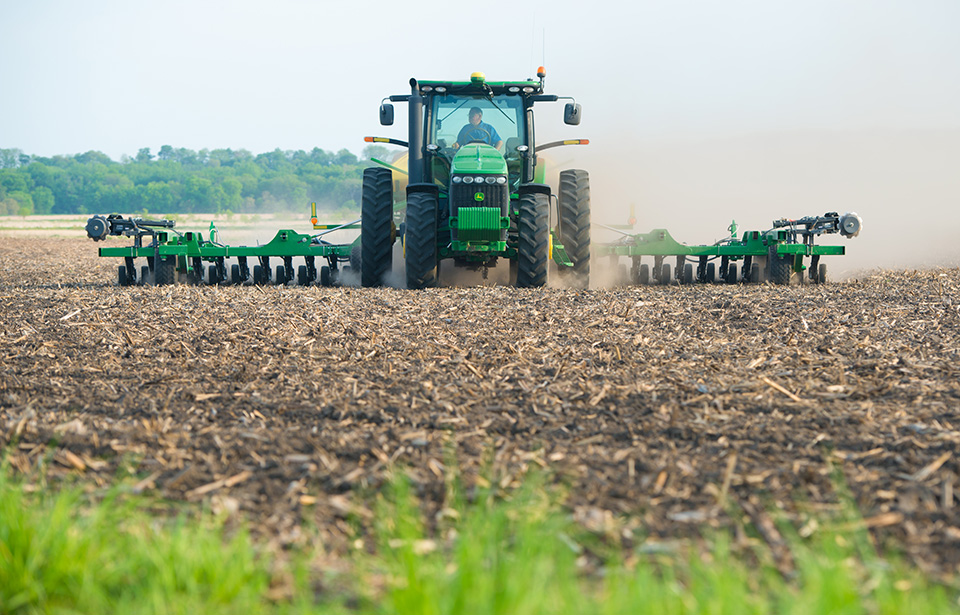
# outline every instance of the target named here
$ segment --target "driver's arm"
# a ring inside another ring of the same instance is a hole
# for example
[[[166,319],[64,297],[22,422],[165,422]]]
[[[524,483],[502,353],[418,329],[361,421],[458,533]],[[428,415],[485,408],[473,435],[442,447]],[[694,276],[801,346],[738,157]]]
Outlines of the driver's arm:
[[[504,142],[502,139],[496,142],[494,146],[497,150],[501,150],[503,146]]]

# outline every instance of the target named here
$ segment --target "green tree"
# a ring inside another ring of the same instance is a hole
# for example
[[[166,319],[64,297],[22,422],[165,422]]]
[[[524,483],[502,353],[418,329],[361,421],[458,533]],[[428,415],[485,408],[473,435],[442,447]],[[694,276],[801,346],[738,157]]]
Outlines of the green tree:
[[[389,162],[392,157],[392,153],[390,149],[381,145],[374,144],[366,146],[362,151],[361,156],[361,160],[369,160],[376,158],[382,161]]]
[[[332,162],[333,164],[346,165],[357,165],[358,161],[357,157],[347,149],[341,149],[336,155]]]
[[[55,199],[51,189],[45,186],[37,186],[31,191],[31,195],[34,206],[34,213],[42,215],[50,214],[54,208]]]
[[[0,149],[0,169],[13,169],[21,166],[21,156],[23,156],[23,152],[17,148],[11,148],[9,149]]]
[[[11,199],[17,203],[17,211],[13,214],[22,216],[31,215],[34,213],[34,205],[32,197],[29,192],[19,191],[10,191],[7,195],[8,200]]]

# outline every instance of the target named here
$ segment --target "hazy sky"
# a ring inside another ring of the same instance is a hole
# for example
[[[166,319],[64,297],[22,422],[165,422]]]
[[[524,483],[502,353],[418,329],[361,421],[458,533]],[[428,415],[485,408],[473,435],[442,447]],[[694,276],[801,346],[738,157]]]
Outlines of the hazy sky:
[[[638,1],[625,8],[623,1],[355,2],[165,0],[158,2],[102,1],[0,0],[0,147],[17,147],[32,155],[73,154],[96,148],[116,159],[144,147],[245,148],[257,153],[274,149],[362,149],[364,134],[402,134],[402,127],[380,128],[376,108],[382,96],[406,92],[409,77],[462,79],[480,69],[493,81],[531,77],[545,58],[548,91],[576,96],[584,107],[584,124],[575,131],[553,122],[541,122],[540,131],[644,138],[684,135],[718,135],[781,129],[960,128],[960,3],[956,0]]]
[[[402,2],[212,1],[106,1],[0,0],[0,146],[38,155],[73,154],[97,149],[117,160],[144,147],[243,148],[256,153],[281,149],[363,150],[365,135],[405,137],[405,120],[390,128],[379,126],[377,108],[382,97],[409,92],[408,79],[464,79],[479,69],[492,81],[534,77],[538,64],[546,64],[548,92],[575,96],[584,108],[580,127],[563,126],[560,105],[538,105],[537,140],[590,137],[590,146],[552,150],[555,167],[590,169],[596,222],[624,222],[629,205],[636,205],[640,231],[664,226],[680,241],[706,244],[722,236],[732,217],[745,229],[768,229],[771,219],[857,210],[866,222],[839,268],[960,263],[960,9],[960,0],[747,0]]]

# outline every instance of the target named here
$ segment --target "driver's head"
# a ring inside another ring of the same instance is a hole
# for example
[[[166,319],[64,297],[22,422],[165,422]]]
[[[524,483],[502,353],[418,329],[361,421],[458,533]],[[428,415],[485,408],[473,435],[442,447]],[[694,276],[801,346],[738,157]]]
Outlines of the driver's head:
[[[477,107],[472,107],[469,112],[469,121],[473,126],[479,125],[482,119],[482,110]]]

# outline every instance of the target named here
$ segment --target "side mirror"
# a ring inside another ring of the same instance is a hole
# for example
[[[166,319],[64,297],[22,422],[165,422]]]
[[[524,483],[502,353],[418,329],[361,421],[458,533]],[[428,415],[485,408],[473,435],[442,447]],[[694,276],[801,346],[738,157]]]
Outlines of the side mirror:
[[[577,103],[568,103],[565,105],[564,116],[564,123],[570,125],[579,125],[581,118],[581,105]]]
[[[380,115],[380,121],[381,125],[388,126],[393,125],[394,121],[394,108],[392,104],[382,104],[379,109]]]

